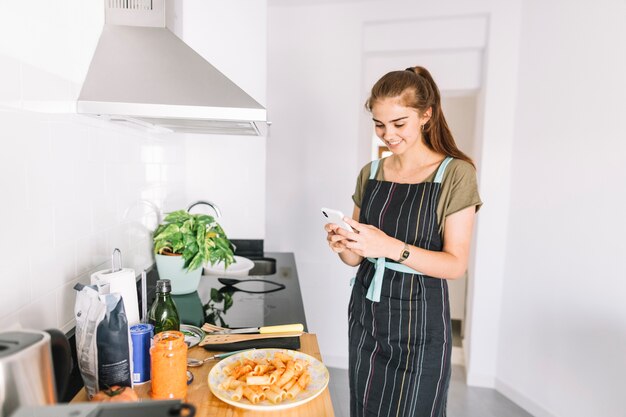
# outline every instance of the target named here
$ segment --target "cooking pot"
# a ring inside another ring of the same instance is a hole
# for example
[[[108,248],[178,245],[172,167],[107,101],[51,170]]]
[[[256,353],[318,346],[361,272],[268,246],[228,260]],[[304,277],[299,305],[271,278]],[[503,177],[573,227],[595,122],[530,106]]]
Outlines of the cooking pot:
[[[20,406],[30,406],[56,404],[58,396],[63,395],[71,369],[71,353],[69,343],[62,332],[58,330],[41,331],[37,330],[18,330],[0,333],[0,417],[7,417]]]

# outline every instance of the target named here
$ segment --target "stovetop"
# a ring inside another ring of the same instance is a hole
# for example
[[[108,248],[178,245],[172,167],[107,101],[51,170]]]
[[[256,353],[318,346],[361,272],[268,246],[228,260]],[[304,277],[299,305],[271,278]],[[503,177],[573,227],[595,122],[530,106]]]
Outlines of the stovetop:
[[[273,275],[233,277],[222,277],[241,281],[232,285],[216,276],[206,275],[202,277],[198,291],[190,294],[173,296],[183,323],[199,326],[206,322],[227,327],[247,327],[293,323],[302,323],[307,331],[307,326],[293,253],[264,253],[263,258],[276,259],[276,271]]]

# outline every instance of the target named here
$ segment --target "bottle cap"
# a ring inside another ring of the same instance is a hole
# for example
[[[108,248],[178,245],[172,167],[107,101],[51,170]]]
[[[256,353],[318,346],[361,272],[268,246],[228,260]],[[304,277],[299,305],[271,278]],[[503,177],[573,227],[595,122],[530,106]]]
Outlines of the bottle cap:
[[[156,291],[159,292],[163,293],[167,293],[171,292],[171,283],[169,279],[164,279],[160,280],[156,280]]]

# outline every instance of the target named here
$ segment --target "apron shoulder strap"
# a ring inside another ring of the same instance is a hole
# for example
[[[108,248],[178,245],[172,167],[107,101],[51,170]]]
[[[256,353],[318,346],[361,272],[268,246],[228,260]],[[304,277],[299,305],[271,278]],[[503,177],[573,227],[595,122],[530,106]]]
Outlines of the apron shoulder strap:
[[[376,178],[376,176],[378,169],[380,161],[379,159],[378,159],[371,162],[370,171],[370,175],[369,179],[372,180]]]
[[[434,183],[441,183],[443,179],[443,176],[447,166],[454,158],[447,156],[440,165],[437,171],[434,181]]]

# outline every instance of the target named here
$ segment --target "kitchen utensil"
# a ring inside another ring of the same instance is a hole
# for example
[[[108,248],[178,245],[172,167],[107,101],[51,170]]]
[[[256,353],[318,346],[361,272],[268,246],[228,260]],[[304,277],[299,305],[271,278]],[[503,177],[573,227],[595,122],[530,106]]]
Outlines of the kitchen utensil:
[[[248,334],[252,333],[269,334],[279,333],[296,332],[301,332],[305,329],[302,324],[298,323],[299,324],[291,324],[271,326],[253,327],[248,328],[228,329],[209,331],[212,335],[229,334]]]
[[[56,391],[55,384],[60,388],[66,385],[69,373],[63,364],[71,363],[71,355],[68,342],[60,331],[47,332],[35,330],[20,330],[0,333],[0,415],[9,416],[19,407],[24,406],[51,405],[56,403],[57,397],[61,397],[65,393]],[[67,372],[67,375],[58,375],[56,384],[53,362],[59,363],[59,370]],[[51,347],[55,345],[55,357],[53,357]]]
[[[266,280],[262,279],[248,279],[244,280],[229,278],[219,277],[218,281],[227,287],[222,289],[233,289],[236,291],[248,293],[269,293],[279,291],[285,289],[285,285],[284,284]],[[260,290],[256,290],[237,287],[235,286],[239,284],[245,287],[246,283],[250,283],[251,282],[260,282],[271,285],[275,286],[275,288]]]
[[[208,346],[221,345],[239,342],[255,342],[264,339],[298,338],[302,335],[302,332],[289,332],[285,333],[265,334],[247,334],[209,335],[205,336],[204,340],[198,346]]]
[[[228,328],[218,326],[210,323],[206,323],[202,326],[202,330],[203,330],[208,333],[215,331],[220,331],[225,330]]]
[[[180,331],[184,334],[185,338],[185,342],[189,348],[193,347],[199,344],[203,340],[205,336],[205,332],[201,329],[195,326],[186,324],[180,324]]]
[[[209,388],[216,397],[225,402],[236,407],[258,411],[268,411],[281,410],[298,406],[312,400],[322,393],[328,384],[329,380],[329,374],[328,370],[323,363],[311,356],[304,353],[291,350],[279,349],[258,349],[251,352],[243,352],[224,359],[218,363],[211,369],[208,379]],[[300,359],[306,361],[309,365],[308,369],[311,379],[305,390],[301,392],[293,399],[286,399],[282,402],[278,404],[273,404],[267,400],[262,401],[256,404],[252,404],[245,399],[238,401],[233,401],[230,394],[227,390],[221,389],[220,385],[227,376],[223,372],[223,368],[242,359],[253,359],[272,358],[276,352],[281,352],[293,356],[295,360]]]
[[[148,319],[147,292],[147,274],[144,268],[141,275],[141,302],[142,308],[141,323],[148,323]]]
[[[204,275],[235,276],[247,276],[252,268],[254,268],[254,262],[247,258],[239,256],[234,256],[235,262],[231,264],[226,268],[224,263],[222,261],[218,262],[213,265],[209,263],[205,264],[203,272]]]
[[[201,360],[193,358],[187,358],[187,367],[197,367],[201,366],[206,362],[210,360],[218,359],[222,359],[235,354],[240,353],[245,351],[254,350],[254,349],[246,349],[229,352],[217,354],[213,355]]]

